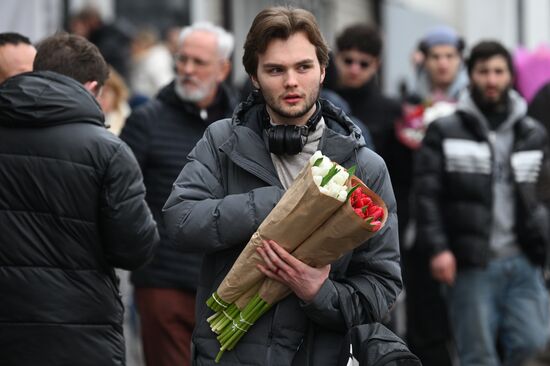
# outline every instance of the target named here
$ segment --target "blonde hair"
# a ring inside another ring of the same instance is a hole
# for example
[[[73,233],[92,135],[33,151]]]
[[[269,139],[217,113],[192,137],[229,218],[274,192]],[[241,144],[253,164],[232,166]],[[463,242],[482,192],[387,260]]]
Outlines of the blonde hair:
[[[122,103],[127,101],[129,97],[129,90],[126,84],[119,73],[115,71],[113,67],[109,65],[109,70],[110,70],[108,79],[105,82],[104,86],[109,87],[114,91],[115,97],[115,108],[119,106]]]

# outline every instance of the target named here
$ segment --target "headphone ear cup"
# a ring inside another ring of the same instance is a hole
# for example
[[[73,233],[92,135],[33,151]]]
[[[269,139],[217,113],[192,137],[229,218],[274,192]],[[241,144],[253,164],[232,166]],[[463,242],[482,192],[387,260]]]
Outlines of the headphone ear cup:
[[[286,126],[285,137],[284,141],[285,143],[285,150],[288,154],[293,155],[297,154],[302,151],[303,145],[302,134],[300,128],[293,126]]]
[[[268,141],[269,149],[271,153],[278,155],[284,154],[284,132],[281,128],[282,126],[272,126],[267,129]]]
[[[302,133],[301,129],[294,126],[281,125],[277,126],[271,126],[267,129],[268,145],[270,152],[276,155],[282,155],[286,154],[293,155],[297,154],[302,150],[304,142],[302,138]]]

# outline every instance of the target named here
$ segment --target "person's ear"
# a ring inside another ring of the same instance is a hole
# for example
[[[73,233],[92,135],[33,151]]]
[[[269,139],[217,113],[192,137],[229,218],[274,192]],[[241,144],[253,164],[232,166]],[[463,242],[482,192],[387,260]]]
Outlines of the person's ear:
[[[88,81],[83,84],[86,89],[95,97],[98,97],[101,90],[101,87],[100,87],[98,82],[96,81]]]
[[[217,81],[220,83],[224,81],[228,76],[231,70],[231,62],[228,60],[222,60],[221,63],[221,68]]]
[[[250,75],[250,78],[252,83],[254,87],[254,88],[259,90],[260,88],[260,86],[257,80],[256,76]]]
[[[321,70],[320,84],[322,84],[325,78],[326,72],[326,67],[322,66],[321,65],[320,72]]]

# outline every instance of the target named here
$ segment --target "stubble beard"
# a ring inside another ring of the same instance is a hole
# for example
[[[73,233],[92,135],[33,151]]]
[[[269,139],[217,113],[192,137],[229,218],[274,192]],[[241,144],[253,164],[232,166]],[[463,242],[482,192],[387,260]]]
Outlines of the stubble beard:
[[[277,98],[270,95],[265,95],[260,88],[261,91],[267,106],[275,113],[281,117],[287,120],[298,119],[306,115],[313,107],[319,98],[320,94],[320,83],[315,91],[310,94],[306,94],[303,107],[301,109],[294,111],[290,110],[286,110],[282,104],[278,102]]]

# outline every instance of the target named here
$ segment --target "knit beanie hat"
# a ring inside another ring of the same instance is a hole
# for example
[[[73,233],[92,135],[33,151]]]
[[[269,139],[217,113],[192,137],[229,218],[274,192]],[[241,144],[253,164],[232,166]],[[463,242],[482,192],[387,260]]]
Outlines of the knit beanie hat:
[[[463,41],[461,37],[457,34],[455,30],[447,26],[438,26],[429,30],[426,34],[421,40],[420,45],[420,51],[427,52],[431,47],[439,45],[450,45],[455,46],[461,53],[463,46]]]

